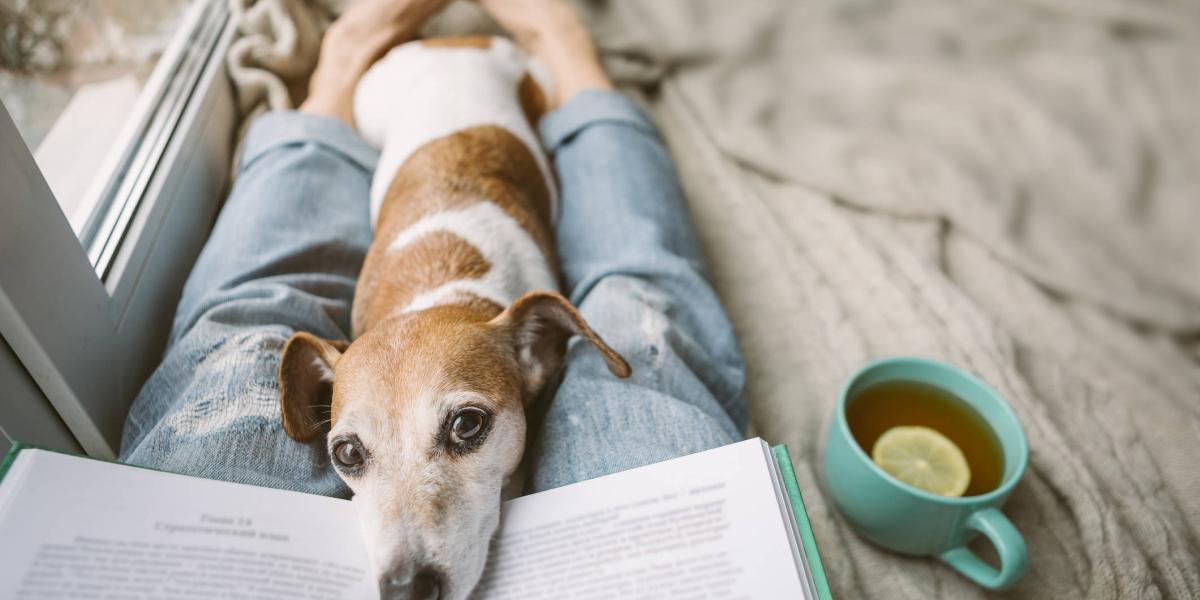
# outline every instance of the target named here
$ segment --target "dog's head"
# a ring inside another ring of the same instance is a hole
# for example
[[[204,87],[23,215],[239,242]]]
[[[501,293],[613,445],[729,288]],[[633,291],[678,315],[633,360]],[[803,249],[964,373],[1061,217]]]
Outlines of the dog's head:
[[[561,366],[568,338],[578,334],[600,350],[613,374],[625,378],[631,371],[624,359],[599,338],[563,296],[550,292],[530,292],[491,320],[480,319],[474,309],[452,304],[404,314],[375,325],[351,344],[329,341],[297,332],[286,344],[280,364],[281,406],[284,428],[296,440],[309,442],[327,431],[328,453],[338,473],[353,491],[370,555],[378,572],[382,598],[464,598],[482,574],[490,539],[498,524],[502,488],[521,460],[526,436],[525,408]]]

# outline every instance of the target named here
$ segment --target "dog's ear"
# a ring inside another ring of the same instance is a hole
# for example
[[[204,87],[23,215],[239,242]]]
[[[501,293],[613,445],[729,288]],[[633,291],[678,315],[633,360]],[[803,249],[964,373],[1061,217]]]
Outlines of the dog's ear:
[[[630,377],[631,369],[626,360],[599,337],[567,299],[557,292],[535,291],[524,295],[493,320],[493,324],[508,328],[512,332],[517,360],[524,374],[527,391],[531,395],[536,394],[549,379],[562,365],[568,339],[573,335],[580,335],[600,351],[612,373],[621,378]]]
[[[335,364],[348,345],[345,341],[325,340],[304,332],[294,334],[284,346],[279,369],[280,405],[284,429],[291,438],[301,442],[308,442],[316,438],[321,431],[323,422],[320,416],[330,409]]]

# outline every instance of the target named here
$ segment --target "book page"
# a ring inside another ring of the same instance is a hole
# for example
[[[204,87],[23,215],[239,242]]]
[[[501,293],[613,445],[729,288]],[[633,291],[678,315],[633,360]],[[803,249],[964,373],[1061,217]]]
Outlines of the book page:
[[[377,587],[369,568],[352,504],[343,500],[164,473],[38,450],[22,450],[11,472],[22,477],[4,480],[4,501],[0,514],[0,598],[176,598],[239,597],[256,598],[378,598]]]
[[[472,598],[492,600],[552,598],[607,599],[684,597],[689,598],[806,598],[806,594],[784,524],[763,442],[756,439],[513,500],[507,504],[483,579]]]

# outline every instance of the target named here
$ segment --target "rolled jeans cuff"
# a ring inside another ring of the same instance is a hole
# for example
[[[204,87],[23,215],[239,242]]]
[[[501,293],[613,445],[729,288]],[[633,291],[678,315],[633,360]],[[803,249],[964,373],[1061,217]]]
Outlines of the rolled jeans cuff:
[[[246,136],[239,169],[243,170],[256,159],[273,149],[284,146],[300,144],[317,144],[344,156],[369,172],[373,171],[378,159],[378,152],[372,147],[348,125],[332,117],[288,110],[268,112],[254,120]]]
[[[618,92],[605,90],[587,90],[577,94],[565,104],[545,116],[540,122],[540,133],[544,146],[552,153],[576,134],[589,126],[600,123],[613,123],[630,126],[657,138],[659,132],[637,104]]]

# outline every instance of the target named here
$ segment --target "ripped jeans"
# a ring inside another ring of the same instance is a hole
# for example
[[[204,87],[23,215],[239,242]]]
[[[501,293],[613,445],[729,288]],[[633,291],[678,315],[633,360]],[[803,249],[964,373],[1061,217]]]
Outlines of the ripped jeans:
[[[236,183],[187,282],[177,310],[165,358],[136,398],[124,426],[121,460],[173,472],[340,497],[350,495],[329,464],[322,439],[308,445],[294,441],[282,430],[276,374],[282,346],[294,331],[308,331],[325,338],[346,339],[356,278],[372,236],[368,213],[368,191],[377,153],[344,124],[327,117],[280,111],[259,118],[248,133]],[[531,491],[538,491],[723,445],[740,439],[745,425],[744,366],[732,326],[705,275],[702,258],[674,167],[657,131],[635,104],[615,92],[589,91],[543,118],[540,128],[562,188],[556,235],[567,294],[595,330],[631,363],[634,376],[624,381],[611,376],[599,354],[576,342],[570,346],[561,383],[550,401],[528,457]]]

